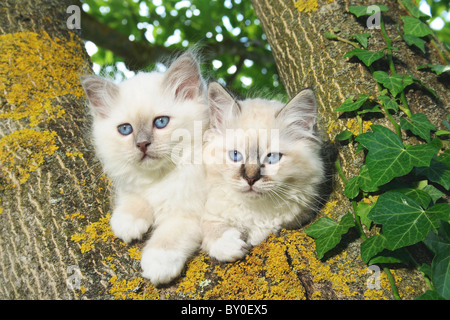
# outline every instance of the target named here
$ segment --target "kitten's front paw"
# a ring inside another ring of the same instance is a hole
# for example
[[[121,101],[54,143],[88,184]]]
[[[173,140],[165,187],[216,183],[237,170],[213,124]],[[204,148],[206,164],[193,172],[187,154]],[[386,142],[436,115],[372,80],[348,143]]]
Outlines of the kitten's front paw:
[[[185,256],[180,251],[174,250],[166,250],[153,248],[149,248],[143,250],[141,262],[142,275],[151,281],[155,285],[168,283],[177,277],[181,272],[186,261]]]
[[[125,214],[118,212],[114,212],[110,220],[111,228],[115,235],[126,243],[130,243],[133,239],[140,239],[145,232],[150,228],[151,222],[141,218],[137,218],[129,214]]]
[[[248,246],[245,241],[240,238],[241,234],[237,229],[229,229],[224,232],[220,238],[215,241],[210,247],[209,251],[209,255],[215,258],[220,261],[228,262],[232,262],[239,259],[243,257],[247,254],[248,250]]]

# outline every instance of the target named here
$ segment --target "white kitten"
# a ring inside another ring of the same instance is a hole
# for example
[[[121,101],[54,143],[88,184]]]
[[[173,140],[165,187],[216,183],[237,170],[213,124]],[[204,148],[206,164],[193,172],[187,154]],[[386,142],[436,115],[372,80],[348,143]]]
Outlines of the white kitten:
[[[206,213],[202,218],[203,239],[202,248],[215,258],[222,261],[233,261],[243,257],[251,246],[255,246],[265,239],[271,232],[277,232],[282,228],[296,228],[307,222],[313,217],[319,196],[318,187],[324,177],[323,163],[320,157],[320,142],[314,133],[316,114],[316,104],[313,91],[309,89],[303,90],[286,105],[279,102],[260,99],[249,99],[237,102],[219,83],[211,83],[208,90],[211,115],[211,127],[203,153],[207,174],[209,192],[206,204]]]
[[[151,237],[143,250],[141,264],[143,271],[143,276],[151,280],[153,284],[168,283],[180,274],[188,257],[200,247],[201,238],[200,217],[205,202],[204,179],[204,170],[201,164],[194,164],[193,157],[201,153],[201,142],[195,139],[195,130],[200,141],[203,130],[208,126],[208,108],[206,100],[206,89],[200,73],[199,65],[191,53],[185,53],[176,60],[165,73],[154,72],[148,73],[140,73],[118,85],[97,76],[82,77],[82,83],[90,103],[93,116],[93,134],[96,151],[103,164],[105,171],[113,181],[115,188],[115,207],[111,220],[111,227],[116,236],[128,243],[134,239],[140,239],[147,230],[152,226]]]

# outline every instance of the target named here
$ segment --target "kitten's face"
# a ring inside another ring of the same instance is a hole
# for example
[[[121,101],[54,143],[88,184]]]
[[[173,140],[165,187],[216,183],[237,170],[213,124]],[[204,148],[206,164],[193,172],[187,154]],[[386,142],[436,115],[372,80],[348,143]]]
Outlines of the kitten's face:
[[[219,121],[212,122],[215,129],[205,151],[213,156],[205,155],[208,160],[207,168],[209,172],[220,176],[226,184],[231,186],[237,192],[247,197],[254,198],[265,195],[279,201],[299,192],[303,185],[318,181],[322,171],[322,165],[318,155],[318,145],[311,135],[311,120],[303,116],[304,122],[292,117],[283,104],[279,102],[259,99],[250,99],[242,101],[228,101],[230,109],[215,109],[218,101],[222,106],[226,105],[225,98],[226,92],[220,92],[221,98],[217,98],[217,92],[212,95],[210,90],[210,99],[214,98],[212,113]]]
[[[156,72],[148,73],[141,73],[130,79],[118,85],[98,77],[89,77],[82,82],[92,106],[94,117],[93,133],[97,152],[103,161],[106,171],[112,175],[119,175],[130,169],[159,170],[164,166],[172,163],[172,155],[174,147],[179,147],[181,143],[173,136],[178,128],[192,132],[194,121],[201,121],[207,124],[207,111],[203,96],[203,83],[196,63],[191,57],[184,55],[179,58],[168,70],[164,75]]]

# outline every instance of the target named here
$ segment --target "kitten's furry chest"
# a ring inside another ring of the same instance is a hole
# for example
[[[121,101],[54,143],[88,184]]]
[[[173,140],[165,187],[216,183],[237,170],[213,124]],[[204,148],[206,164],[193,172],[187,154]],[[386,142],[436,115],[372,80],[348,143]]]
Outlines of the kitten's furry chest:
[[[206,197],[204,169],[201,165],[188,164],[181,167],[176,167],[164,175],[163,179],[157,178],[151,174],[144,175],[142,174],[136,174],[132,177],[128,175],[129,183],[121,188],[122,191],[134,193],[147,200],[154,211],[154,215],[157,220],[168,215],[172,216],[183,212],[184,214],[188,213],[194,216],[199,216],[202,212]]]
[[[290,224],[295,220],[297,215],[301,213],[301,209],[298,204],[290,201],[275,203],[271,200],[264,197],[252,199],[244,199],[233,191],[226,188],[217,188],[210,189],[210,191],[206,205],[206,209],[209,213],[221,218],[230,224],[242,229],[253,228],[264,228],[277,229]]]

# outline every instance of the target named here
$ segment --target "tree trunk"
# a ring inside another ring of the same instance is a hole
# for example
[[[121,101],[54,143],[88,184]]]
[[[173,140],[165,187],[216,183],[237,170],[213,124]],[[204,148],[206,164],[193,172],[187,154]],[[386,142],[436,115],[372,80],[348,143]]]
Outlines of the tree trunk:
[[[316,259],[313,240],[300,231],[283,231],[277,236],[273,235],[252,250],[248,256],[235,263],[225,264],[214,261],[201,252],[191,259],[181,277],[169,285],[157,289],[140,276],[139,254],[144,242],[126,245],[114,236],[109,228],[110,198],[110,185],[95,157],[89,134],[90,123],[78,75],[90,72],[89,61],[79,36],[66,26],[68,1],[52,0],[41,1],[5,0],[0,5],[0,180],[0,299],[293,299],[342,299],[391,298],[386,279],[382,274],[380,289],[368,289],[365,281],[379,279],[379,273],[366,274],[367,268],[357,257],[355,235],[347,235],[348,248],[338,248],[331,259],[323,261]],[[327,21],[321,10],[306,14],[297,12],[292,1],[287,4],[281,1],[254,1],[255,7],[266,30],[283,80],[290,94],[307,85],[315,88],[321,108],[322,126],[337,126],[329,132],[330,137],[346,124],[331,112],[347,95],[374,90],[374,85],[368,79],[365,69],[356,64],[348,64],[340,58],[347,48],[323,38],[322,28],[335,21],[352,23],[347,26],[359,27],[357,23],[345,14],[343,2],[339,1]],[[398,272],[397,281],[401,274],[400,293],[406,297],[417,296],[423,285],[419,276]],[[340,195],[338,186],[322,212],[333,217],[343,215],[349,206]],[[358,160],[353,150],[343,150],[345,173],[350,174],[351,163]]]
[[[345,130],[355,131],[357,127],[354,119],[345,118],[332,111],[343,103],[345,99],[363,93],[374,97],[379,90],[368,68],[358,61],[344,58],[345,53],[355,48],[346,42],[327,39],[325,33],[335,31],[344,38],[349,35],[367,32],[371,34],[369,50],[376,51],[381,49],[386,45],[379,29],[371,30],[366,27],[366,17],[356,18],[348,12],[348,6],[367,5],[367,1],[343,1],[323,0],[315,1],[251,0],[252,4],[261,22],[272,50],[280,77],[290,97],[303,88],[312,87],[315,91],[319,107],[319,129],[330,142],[329,146],[332,154],[335,135]],[[418,71],[417,67],[424,64],[446,64],[436,47],[440,44],[427,45],[427,53],[423,54],[418,50],[407,47],[403,40],[392,44],[400,49],[394,52],[394,60],[399,74],[410,74],[419,79],[427,86],[434,89],[441,102],[416,86],[405,95],[413,112],[424,112],[432,122],[439,125],[449,112],[450,94],[447,81],[438,81],[434,73]],[[318,216],[328,216],[337,220],[351,210],[351,204],[343,194],[344,186],[343,181],[336,175],[334,179],[333,190],[326,205]],[[357,153],[354,145],[337,145],[341,167],[347,179],[357,174],[362,162],[362,153]],[[398,268],[396,280],[403,279],[400,283],[400,294],[406,298],[417,296],[425,290],[423,281],[416,281],[420,277],[417,272]],[[409,15],[397,1],[379,1],[375,4],[385,4],[390,10],[383,13],[387,31],[392,40],[398,36],[396,25],[402,26],[401,16]],[[342,255],[323,261],[326,266],[332,261],[337,260],[344,265],[354,261],[358,268],[365,268],[360,264],[358,239],[349,239]],[[361,274],[356,282],[359,293],[354,297],[361,298],[368,293],[365,279],[372,277]],[[394,129],[387,119],[379,119],[372,122],[386,125]],[[371,122],[364,122],[365,131]],[[332,287],[337,288],[331,279]],[[352,277],[350,271],[348,279]],[[393,297],[387,294],[388,299]]]

